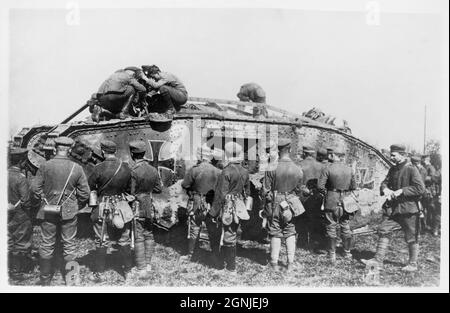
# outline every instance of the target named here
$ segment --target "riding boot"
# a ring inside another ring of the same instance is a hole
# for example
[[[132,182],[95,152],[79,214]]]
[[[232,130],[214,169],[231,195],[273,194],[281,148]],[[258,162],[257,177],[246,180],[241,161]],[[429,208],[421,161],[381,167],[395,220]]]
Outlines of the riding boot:
[[[230,271],[235,271],[236,269],[236,246],[232,246],[230,247],[222,247],[224,248],[226,267],[226,269]]]
[[[48,259],[40,258],[39,262],[40,264],[40,285],[43,286],[48,286],[50,285],[53,273],[52,272],[52,259]]]
[[[90,280],[97,283],[104,281],[104,272],[106,268],[107,247],[100,247],[96,249],[94,265],[95,265],[94,272],[87,278]]]
[[[132,256],[130,244],[125,246],[121,246],[120,249],[120,254],[122,261],[124,278],[127,279],[131,271],[132,267]]]

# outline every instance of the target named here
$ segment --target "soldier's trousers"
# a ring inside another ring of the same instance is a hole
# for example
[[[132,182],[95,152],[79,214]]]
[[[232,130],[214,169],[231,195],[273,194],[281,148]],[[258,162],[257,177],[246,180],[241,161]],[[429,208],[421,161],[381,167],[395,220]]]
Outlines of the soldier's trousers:
[[[116,243],[120,246],[125,246],[130,245],[131,241],[130,234],[130,222],[124,225],[124,228],[118,229],[107,223],[106,224],[104,237],[103,246],[106,247],[110,246],[112,243]],[[95,244],[98,249],[101,243],[102,222],[96,221],[93,226],[95,234]]]
[[[339,207],[335,210],[326,210],[324,214],[325,214],[325,222],[326,234],[328,238],[333,239],[338,239],[337,232],[337,228],[340,227],[340,234],[342,239],[347,239],[352,238],[352,232],[350,227],[350,223],[351,215],[344,211],[342,208]]]
[[[8,252],[15,255],[27,255],[31,253],[32,238],[33,228],[32,223],[30,218],[26,217],[25,218],[13,216],[8,222]]]
[[[400,225],[404,233],[406,243],[418,243],[418,232],[420,220],[418,212],[412,214],[397,214],[392,216],[388,216],[384,215],[381,223],[378,228],[378,233],[380,237],[390,238],[394,229]]]
[[[180,106],[186,103],[187,101],[187,94],[175,88],[165,85],[159,88],[160,93],[162,97],[167,105],[168,109],[174,108],[177,112],[178,111],[180,110]]]
[[[194,217],[196,216],[189,216],[188,220],[189,230],[189,238],[197,240],[200,233],[200,226],[202,225],[202,221],[196,218]]]
[[[101,107],[109,111],[114,114],[117,114],[121,112],[125,104],[126,104],[130,97],[133,97],[133,102],[137,101],[137,94],[135,90],[132,86],[128,86],[124,92],[118,93],[110,93],[104,94],[99,97],[99,103]]]
[[[58,217],[43,220],[40,225],[41,233],[41,243],[39,249],[39,254],[41,258],[47,260],[53,257],[58,237],[60,236],[63,252],[64,261],[69,262],[75,260],[77,249],[75,239],[77,232],[77,215],[73,218],[68,220],[62,220]]]

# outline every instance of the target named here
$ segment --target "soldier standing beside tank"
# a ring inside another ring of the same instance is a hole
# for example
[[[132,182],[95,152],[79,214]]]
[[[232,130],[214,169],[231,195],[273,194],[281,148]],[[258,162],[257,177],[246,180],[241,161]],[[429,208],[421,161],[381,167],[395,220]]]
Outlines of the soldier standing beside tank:
[[[30,210],[31,208],[30,187],[25,175],[22,173],[27,159],[27,149],[19,148],[11,148],[9,152],[8,185],[8,265],[9,271],[13,274],[19,274],[25,272],[29,272],[33,266],[33,262],[31,258],[31,250],[33,229]]]
[[[279,270],[278,262],[281,246],[281,239],[286,239],[287,255],[287,269],[289,270],[293,267],[295,256],[295,249],[296,245],[295,241],[296,231],[294,221],[294,217],[298,216],[303,213],[300,199],[296,196],[300,193],[303,180],[303,174],[302,169],[295,164],[290,157],[290,140],[280,139],[278,144],[279,158],[276,169],[272,171],[266,171],[264,179],[264,190],[266,201],[266,206],[263,214],[268,218],[268,229],[270,240],[270,266],[275,270]]]
[[[375,262],[377,264],[382,265],[389,243],[394,228],[399,225],[402,227],[409,250],[409,263],[401,270],[410,272],[417,271],[417,263],[419,250],[418,237],[419,215],[419,208],[418,201],[425,191],[425,187],[419,172],[413,165],[407,162],[405,146],[396,144],[390,147],[391,155],[391,160],[395,165],[390,168],[386,178],[382,183],[380,189],[381,196],[386,196],[387,200],[383,206],[383,219],[378,229],[379,238],[375,258],[364,262],[368,264]]]
[[[228,163],[223,169],[219,177],[215,190],[213,205],[209,213],[210,216],[207,222],[209,224],[208,231],[214,244],[212,246],[215,258],[218,262],[217,267],[222,268],[225,261],[227,270],[234,272],[236,269],[236,254],[237,232],[239,225],[239,219],[237,212],[237,205],[241,203],[250,193],[249,175],[247,170],[240,164],[243,159],[243,151],[241,146],[234,142],[228,142],[225,146],[225,155]],[[215,230],[210,224],[216,222],[219,230],[221,233],[218,237]]]
[[[144,279],[149,277],[151,266],[151,258],[154,250],[153,227],[153,222],[155,215],[153,204],[152,193],[161,193],[161,181],[157,169],[152,166],[144,157],[146,150],[146,145],[144,141],[133,141],[129,143],[131,156],[134,162],[134,165],[131,170],[131,189],[130,193],[135,196],[134,211],[136,217],[135,226],[135,245],[134,249],[135,255],[135,260],[139,273],[139,278]]]
[[[317,233],[317,229],[315,226],[315,222],[317,219],[317,215],[320,214],[322,201],[322,196],[318,191],[317,185],[323,166],[323,165],[314,158],[315,150],[307,146],[303,146],[303,159],[299,164],[303,172],[303,182],[301,198],[305,208],[305,213],[298,219],[296,224],[299,240],[305,247],[312,248],[318,244]]]
[[[108,246],[115,242],[119,245],[119,252],[123,267],[123,273],[126,280],[132,267],[130,239],[130,225],[121,225],[118,227],[112,223],[111,213],[104,210],[100,213],[100,208],[113,207],[116,199],[121,198],[123,194],[129,191],[131,182],[131,168],[115,156],[117,148],[115,143],[109,140],[103,140],[100,145],[105,160],[95,166],[88,180],[91,190],[97,191],[98,198],[100,202],[98,206],[94,207],[91,218],[94,223],[93,228],[96,236],[95,240],[96,248],[95,266],[94,273],[88,278],[96,282],[100,282],[104,280],[103,273],[105,270],[107,251]],[[106,223],[103,223],[104,219]]]
[[[426,193],[424,199],[424,204],[427,214],[427,224],[431,229],[433,235],[438,236],[440,226],[441,218],[440,206],[436,205],[439,194],[439,180],[436,169],[431,163],[430,156],[425,154],[422,158],[423,165],[426,173],[425,180]]]
[[[350,220],[353,214],[346,211],[343,204],[344,197],[348,196],[352,191],[356,189],[356,185],[355,176],[351,168],[344,163],[345,152],[344,148],[336,148],[333,154],[333,163],[323,169],[319,179],[318,186],[319,190],[324,196],[325,225],[328,241],[328,254],[330,262],[333,266],[336,262],[337,227],[340,226],[340,234],[343,240],[344,252],[344,257],[351,260],[352,256],[351,251],[352,232],[350,228]]]
[[[40,281],[41,285],[49,285],[51,281],[53,269],[52,260],[56,245],[57,235],[60,228],[64,262],[68,263],[75,260],[76,256],[76,244],[75,239],[77,232],[77,214],[80,208],[83,208],[89,198],[89,188],[85,174],[81,166],[70,160],[68,157],[69,152],[74,143],[73,139],[66,137],[59,137],[55,139],[56,153],[55,157],[41,165],[33,182],[32,189],[37,198],[42,199],[43,205],[37,215],[37,219],[41,221],[41,243],[39,248],[40,262]],[[48,211],[49,205],[60,206],[60,210],[56,211]],[[72,283],[77,283],[77,277]]]
[[[197,156],[199,163],[191,168],[186,174],[182,183],[182,187],[186,190],[189,196],[189,201],[192,205],[188,209],[188,229],[187,258],[192,258],[200,233],[200,227],[204,220],[208,212],[214,198],[214,189],[221,171],[211,164],[212,153],[208,147],[198,147]]]

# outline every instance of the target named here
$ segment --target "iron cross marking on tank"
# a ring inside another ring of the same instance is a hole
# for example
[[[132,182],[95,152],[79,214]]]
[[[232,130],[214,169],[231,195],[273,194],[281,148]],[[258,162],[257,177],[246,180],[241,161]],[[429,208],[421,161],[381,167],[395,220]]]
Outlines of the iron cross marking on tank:
[[[150,146],[149,157],[150,163],[157,169],[160,175],[161,179],[165,179],[163,175],[161,175],[163,171],[169,171],[171,175],[168,175],[171,177],[175,172],[175,159],[173,158],[165,159],[161,159],[160,154],[161,148],[166,141],[160,140],[149,140],[149,148]],[[166,185],[167,182],[162,182]]]

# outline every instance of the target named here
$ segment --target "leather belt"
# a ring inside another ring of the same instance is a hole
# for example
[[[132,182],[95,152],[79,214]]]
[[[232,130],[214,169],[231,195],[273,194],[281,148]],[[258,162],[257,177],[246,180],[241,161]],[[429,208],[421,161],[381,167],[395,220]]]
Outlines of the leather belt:
[[[327,191],[338,192],[340,193],[351,192],[351,190],[347,190],[335,189],[327,189]]]

